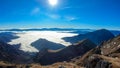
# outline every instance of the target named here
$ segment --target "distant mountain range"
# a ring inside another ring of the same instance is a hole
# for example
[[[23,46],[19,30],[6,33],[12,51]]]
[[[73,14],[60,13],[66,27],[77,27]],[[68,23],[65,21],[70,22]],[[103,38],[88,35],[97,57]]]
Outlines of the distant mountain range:
[[[0,31],[71,31],[78,30],[91,31],[93,29],[80,29],[68,28],[43,28],[39,29],[33,28],[31,29],[1,29]]]
[[[95,29],[81,29],[67,28],[39,28],[41,29],[35,28],[31,28],[33,29],[0,29],[0,31],[70,31],[72,33],[84,34],[90,32],[95,31]],[[120,30],[108,30],[110,31],[116,36],[120,34]]]

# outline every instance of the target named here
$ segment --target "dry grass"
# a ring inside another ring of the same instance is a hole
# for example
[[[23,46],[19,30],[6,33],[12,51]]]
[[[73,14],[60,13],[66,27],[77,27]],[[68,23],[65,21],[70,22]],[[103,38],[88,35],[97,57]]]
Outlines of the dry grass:
[[[78,66],[72,63],[62,62],[64,63],[56,63],[52,65],[44,66],[42,67],[49,68],[57,68],[61,67],[66,68],[84,68],[79,66]]]
[[[72,63],[63,62],[57,63],[50,65],[46,66],[42,66],[39,64],[11,64],[5,63],[1,61],[0,64],[0,68],[2,67],[3,68],[9,68],[7,67],[12,68],[61,68],[59,67],[66,68],[84,68],[79,66],[78,66]]]

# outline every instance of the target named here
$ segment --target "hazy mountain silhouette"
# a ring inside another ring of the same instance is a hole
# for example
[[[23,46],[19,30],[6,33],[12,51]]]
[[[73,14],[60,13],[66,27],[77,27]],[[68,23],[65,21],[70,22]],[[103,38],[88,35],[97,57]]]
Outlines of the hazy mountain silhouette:
[[[105,29],[100,29],[102,30],[93,31],[95,32],[90,32],[85,34],[81,34],[77,36],[72,37],[68,37],[62,38],[67,42],[71,42],[73,44],[79,41],[84,39],[88,39],[95,43],[97,45],[98,45],[104,41],[106,41],[112,38],[114,38],[114,35],[109,31]]]
[[[82,31],[80,30],[85,31],[91,31],[91,29],[80,29],[68,28],[39,28],[41,29],[37,28],[39,29],[35,28],[31,28],[33,29],[10,29],[0,30],[1,31],[72,31],[76,30],[79,31],[77,30]]]

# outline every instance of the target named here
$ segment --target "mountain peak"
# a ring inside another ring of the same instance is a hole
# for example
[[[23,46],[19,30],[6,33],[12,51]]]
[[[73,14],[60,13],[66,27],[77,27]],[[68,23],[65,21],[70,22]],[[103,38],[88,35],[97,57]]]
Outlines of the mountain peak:
[[[73,44],[78,42],[79,41],[83,40],[84,39],[88,39],[95,43],[96,45],[100,45],[103,41],[106,41],[112,38],[114,38],[114,36],[109,30],[103,29],[99,29],[101,30],[98,30],[84,34],[81,35],[81,34],[77,36],[71,37],[67,37],[63,38],[65,41],[70,42]]]

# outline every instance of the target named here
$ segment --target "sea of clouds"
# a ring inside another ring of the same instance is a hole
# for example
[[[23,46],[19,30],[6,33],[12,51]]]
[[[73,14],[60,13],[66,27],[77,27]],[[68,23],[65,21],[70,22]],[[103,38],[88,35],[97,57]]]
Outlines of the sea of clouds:
[[[20,38],[13,39],[9,42],[8,43],[8,44],[13,45],[21,44],[20,49],[21,50],[25,51],[26,52],[38,52],[38,50],[32,46],[31,47],[31,43],[35,42],[37,40],[41,39],[45,39],[51,42],[64,45],[64,46],[68,46],[72,44],[70,43],[65,41],[61,38],[68,37],[70,37],[78,35],[79,34],[74,33],[70,33],[67,31],[62,32],[64,31],[11,31],[16,34],[15,35],[19,37]]]

